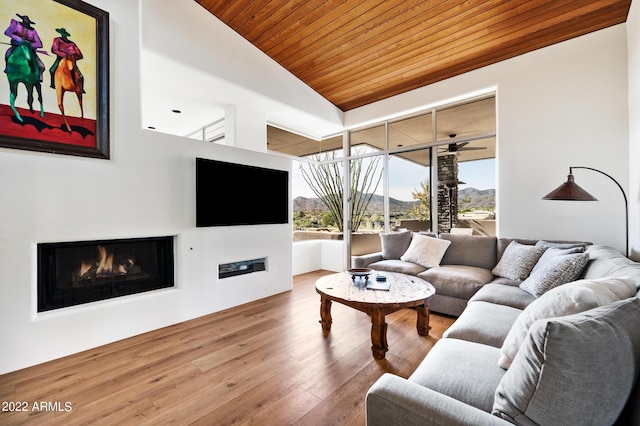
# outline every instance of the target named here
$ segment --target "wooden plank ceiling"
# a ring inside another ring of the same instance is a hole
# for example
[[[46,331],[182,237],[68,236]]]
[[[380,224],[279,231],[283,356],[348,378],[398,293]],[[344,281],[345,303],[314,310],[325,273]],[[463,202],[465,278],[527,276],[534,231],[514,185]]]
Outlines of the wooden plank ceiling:
[[[202,6],[343,111],[349,110],[488,65],[626,21],[631,0],[343,0],[195,0]]]

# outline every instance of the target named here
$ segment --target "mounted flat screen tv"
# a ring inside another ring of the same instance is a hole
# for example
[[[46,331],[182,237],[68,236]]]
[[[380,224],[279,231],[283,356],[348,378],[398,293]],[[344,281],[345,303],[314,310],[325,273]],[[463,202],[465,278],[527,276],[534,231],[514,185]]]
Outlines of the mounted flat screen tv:
[[[287,171],[244,165],[201,158],[196,158],[196,227],[202,227],[244,225],[283,224],[289,222],[289,175]]]

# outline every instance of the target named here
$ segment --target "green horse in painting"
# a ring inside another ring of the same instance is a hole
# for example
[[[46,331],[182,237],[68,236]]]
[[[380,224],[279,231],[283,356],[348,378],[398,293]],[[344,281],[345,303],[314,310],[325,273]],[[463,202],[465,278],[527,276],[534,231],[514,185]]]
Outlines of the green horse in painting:
[[[6,72],[10,89],[10,105],[17,119],[23,123],[23,119],[15,107],[15,101],[17,97],[18,87],[18,83],[23,83],[27,91],[27,101],[30,110],[33,114],[33,100],[34,102],[33,89],[35,88],[37,92],[40,105],[40,117],[44,117],[44,110],[42,102],[42,96],[39,65],[35,54],[25,43],[16,47],[8,58],[7,63]]]

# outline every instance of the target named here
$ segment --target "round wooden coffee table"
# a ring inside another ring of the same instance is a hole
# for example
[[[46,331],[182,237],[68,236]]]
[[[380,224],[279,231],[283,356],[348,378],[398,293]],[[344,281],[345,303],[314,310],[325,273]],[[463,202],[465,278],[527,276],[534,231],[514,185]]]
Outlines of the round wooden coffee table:
[[[435,288],[429,283],[414,276],[397,273],[385,272],[374,272],[368,279],[375,281],[376,275],[384,275],[390,285],[389,290],[370,290],[353,280],[349,273],[344,272],[325,276],[316,281],[316,291],[321,295],[320,321],[323,330],[328,333],[331,328],[332,321],[331,314],[331,305],[333,301],[366,313],[371,317],[372,325],[371,331],[372,351],[374,359],[383,359],[388,349],[386,335],[387,325],[385,321],[386,315],[405,308],[415,307],[417,311],[417,328],[418,334],[424,336],[428,335],[429,325],[429,315],[428,302],[435,293]]]

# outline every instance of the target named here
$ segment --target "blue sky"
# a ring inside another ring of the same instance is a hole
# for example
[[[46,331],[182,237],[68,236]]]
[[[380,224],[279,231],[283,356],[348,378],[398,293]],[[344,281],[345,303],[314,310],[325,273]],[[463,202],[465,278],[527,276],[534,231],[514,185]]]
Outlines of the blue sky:
[[[495,159],[488,159],[486,160],[478,160],[459,163],[459,180],[466,182],[466,184],[460,186],[459,188],[473,187],[480,190],[489,189],[495,189],[496,185],[495,170]]]

